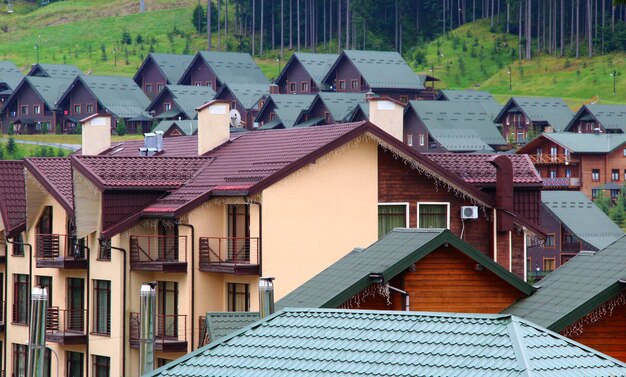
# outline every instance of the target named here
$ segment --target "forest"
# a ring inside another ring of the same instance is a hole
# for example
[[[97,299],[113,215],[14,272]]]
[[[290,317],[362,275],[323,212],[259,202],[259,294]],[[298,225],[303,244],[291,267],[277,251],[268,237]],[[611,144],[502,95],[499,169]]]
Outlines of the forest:
[[[267,0],[209,0],[196,7],[191,21],[199,32],[206,32],[207,26],[213,31],[214,41],[208,40],[207,49],[218,49],[247,51],[255,55],[263,55],[269,50],[279,50],[282,57],[285,49],[299,50],[304,49],[316,52],[336,52],[345,49],[370,49],[395,50],[403,54],[416,47],[464,24],[479,19],[489,19],[492,32],[506,32],[518,38],[518,59],[531,59],[534,54],[551,54],[558,56],[579,57],[626,50],[626,7],[621,0],[536,0]],[[207,2],[212,4],[207,13]]]

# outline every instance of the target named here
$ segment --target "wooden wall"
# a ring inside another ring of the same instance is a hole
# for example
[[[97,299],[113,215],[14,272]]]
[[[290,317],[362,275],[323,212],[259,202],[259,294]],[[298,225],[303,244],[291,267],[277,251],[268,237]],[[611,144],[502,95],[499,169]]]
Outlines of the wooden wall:
[[[583,334],[576,336],[571,336],[572,339],[585,345],[607,354],[626,363],[626,304],[615,307],[611,315],[606,315],[598,322],[591,324],[585,325]]]

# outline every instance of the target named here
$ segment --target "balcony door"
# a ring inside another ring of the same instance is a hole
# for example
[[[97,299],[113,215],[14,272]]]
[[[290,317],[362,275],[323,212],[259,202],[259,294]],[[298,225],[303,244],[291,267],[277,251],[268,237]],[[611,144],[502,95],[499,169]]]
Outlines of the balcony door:
[[[37,230],[38,234],[45,234],[47,235],[52,234],[53,224],[53,215],[52,206],[46,206],[43,211],[39,219],[37,226]]]
[[[249,205],[228,205],[228,261],[250,261],[250,220]]]
[[[67,310],[66,319],[67,323],[66,325],[68,330],[80,332],[84,332],[84,279],[78,278],[68,278],[67,285]]]
[[[69,245],[70,249],[68,250],[69,254],[68,256],[72,256],[75,259],[85,259],[85,254],[86,242],[85,238],[77,239],[76,236],[76,227],[73,221],[70,219],[67,223],[67,232],[69,239]]]
[[[45,257],[57,257],[59,252],[58,238],[50,236],[53,230],[53,211],[51,206],[45,206],[37,224],[37,234],[42,236],[38,237],[37,243],[38,255]]]
[[[159,237],[158,238],[158,261],[178,261],[179,255],[178,251],[179,247],[178,228],[174,223],[166,221],[159,221],[158,226]]]
[[[168,338],[173,338],[177,339],[178,335],[178,286],[177,282],[158,281],[157,290],[157,336]]]

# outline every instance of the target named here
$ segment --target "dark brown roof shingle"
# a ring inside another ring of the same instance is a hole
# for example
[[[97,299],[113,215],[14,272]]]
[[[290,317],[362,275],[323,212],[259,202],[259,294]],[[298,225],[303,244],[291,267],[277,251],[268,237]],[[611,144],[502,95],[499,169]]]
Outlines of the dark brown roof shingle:
[[[26,209],[25,184],[24,175],[24,161],[0,161],[0,214],[5,230],[5,235],[12,236],[24,230],[25,225]]]

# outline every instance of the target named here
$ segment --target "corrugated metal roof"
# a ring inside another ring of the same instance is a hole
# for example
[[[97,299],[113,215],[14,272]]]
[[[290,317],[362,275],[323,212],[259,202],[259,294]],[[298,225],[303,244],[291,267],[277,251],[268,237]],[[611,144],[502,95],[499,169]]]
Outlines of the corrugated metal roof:
[[[14,63],[10,61],[0,61],[0,83],[6,83],[9,88],[14,89],[18,86],[20,82],[24,77],[22,73]]]
[[[208,338],[211,343],[233,332],[241,329],[259,320],[260,316],[258,312],[207,312],[205,318]]]
[[[591,119],[595,119],[605,130],[617,130],[622,133],[626,133],[626,105],[608,104],[587,104],[580,108],[574,117],[570,122],[564,131],[576,131],[571,127],[582,118],[591,117]]]
[[[24,169],[24,165],[23,161],[0,161],[0,219],[7,235],[11,236],[15,233],[19,233],[24,227],[26,219],[26,202]]]
[[[219,81],[225,84],[240,83],[253,84],[251,83],[265,84],[269,87],[269,81],[249,54],[245,53],[210,51],[199,51],[199,55],[215,73]]]
[[[625,234],[602,210],[601,210],[581,192],[577,191],[543,191],[541,194],[541,200],[544,205],[558,220],[578,237],[597,250],[604,248]]]
[[[564,337],[516,317],[507,315],[449,314],[413,312],[364,311],[308,309],[289,309],[277,313],[195,351],[152,372],[148,376],[190,377],[195,376],[347,376],[361,375],[394,376],[556,376],[625,375],[626,364],[602,354]]]

